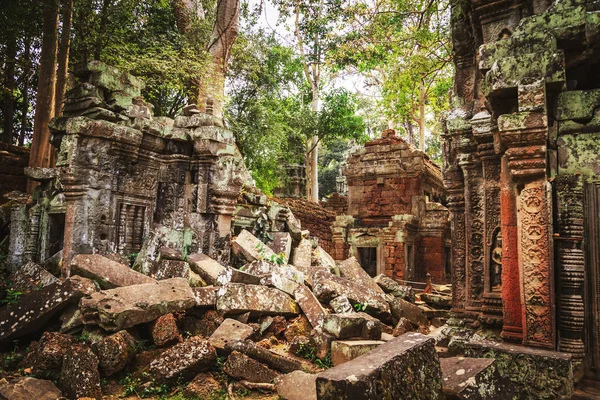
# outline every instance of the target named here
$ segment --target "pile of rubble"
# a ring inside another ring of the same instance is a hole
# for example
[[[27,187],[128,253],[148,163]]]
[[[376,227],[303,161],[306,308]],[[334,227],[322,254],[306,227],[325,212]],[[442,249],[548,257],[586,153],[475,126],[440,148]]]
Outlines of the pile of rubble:
[[[353,257],[338,263],[304,234],[297,246],[285,235],[268,246],[244,229],[230,244],[241,268],[226,267],[204,254],[194,253],[185,257],[176,249],[160,246],[156,260],[146,274],[133,270],[115,255],[79,254],[72,259],[71,278],[61,281],[38,265],[29,263],[11,274],[12,290],[27,293],[0,309],[0,344],[7,348],[18,338],[21,348],[33,338],[26,351],[16,350],[4,359],[4,370],[0,376],[0,399],[102,398],[107,396],[133,394],[144,397],[177,394],[182,398],[236,398],[252,390],[258,398],[309,399],[437,399],[447,395],[463,399],[495,398],[512,383],[501,383],[494,359],[460,357],[439,359],[437,345],[448,337],[427,336],[431,328],[426,313],[416,304],[414,290],[384,276],[371,278]]]

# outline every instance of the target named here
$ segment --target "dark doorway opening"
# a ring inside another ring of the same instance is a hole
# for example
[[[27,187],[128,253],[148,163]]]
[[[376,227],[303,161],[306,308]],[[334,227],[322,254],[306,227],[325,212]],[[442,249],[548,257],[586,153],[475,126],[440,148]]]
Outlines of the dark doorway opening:
[[[48,247],[46,257],[51,257],[58,252],[63,249],[64,240],[65,213],[58,213],[56,214],[49,214],[48,217],[49,234],[48,241]]]
[[[377,274],[377,247],[360,247],[358,249],[359,257],[359,261],[361,266],[371,277],[375,277]]]

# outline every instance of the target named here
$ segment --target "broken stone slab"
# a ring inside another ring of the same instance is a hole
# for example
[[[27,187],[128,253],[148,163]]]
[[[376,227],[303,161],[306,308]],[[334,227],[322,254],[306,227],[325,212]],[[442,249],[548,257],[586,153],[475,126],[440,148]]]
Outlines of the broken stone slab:
[[[32,167],[25,167],[23,172],[25,176],[26,176],[32,180],[41,182],[48,181],[55,179],[59,174],[56,168]]]
[[[383,344],[373,350],[348,362],[339,365],[317,375],[317,398],[321,400],[368,400],[391,399],[442,399],[442,380],[441,369],[435,349],[433,339],[417,333],[408,333]]]
[[[350,313],[355,311],[352,305],[348,299],[347,296],[341,296],[333,298],[329,303],[329,304],[332,308],[334,312],[339,314],[344,313]]]
[[[227,314],[236,314],[249,312],[255,315],[275,315],[290,316],[299,314],[300,310],[297,303],[289,296],[280,290],[258,285],[235,284],[228,284],[220,288],[217,293],[217,302],[216,309]]]
[[[315,349],[315,355],[317,358],[324,359],[330,352],[331,347],[331,343],[335,340],[335,337],[326,332],[323,331],[322,328],[316,328],[311,331],[310,339],[310,343]]]
[[[329,271],[337,276],[340,276],[340,272],[338,267],[335,261],[332,256],[328,253],[321,247],[317,246],[313,251],[312,256],[312,264],[322,267],[327,268]]]
[[[138,324],[152,321],[162,315],[185,310],[194,307],[196,303],[196,296],[186,280],[182,278],[173,278],[157,282],[159,284],[144,284],[118,288],[102,291],[93,294],[89,297],[81,300],[80,307],[86,324],[95,324],[110,332],[114,332],[134,326]]]
[[[208,286],[206,287],[196,287],[192,288],[194,295],[196,303],[196,307],[204,308],[209,307],[215,307],[217,300],[217,294],[219,287],[213,286]]]
[[[271,249],[247,230],[242,230],[238,236],[232,241],[231,246],[233,252],[236,257],[247,262],[264,259],[269,260],[274,260],[278,257]]]
[[[252,284],[256,285],[261,284],[261,277],[242,271],[232,268],[227,267],[221,272],[220,272],[217,278],[217,284],[223,286],[229,283],[235,283]]]
[[[188,263],[184,261],[178,260],[164,259],[159,261],[158,263],[155,275],[156,280],[161,280],[173,278],[183,278],[189,281],[190,275],[190,267]]]
[[[464,343],[464,355],[468,357],[476,357],[493,358],[497,360],[496,366],[499,376],[509,380],[509,384],[504,386],[503,394],[506,399],[516,396],[523,398],[538,398],[571,399],[574,388],[574,381],[572,359],[570,354],[505,343],[472,340]],[[528,366],[528,373],[523,374],[523,365]]]
[[[303,371],[295,371],[288,374],[280,376],[275,379],[276,390],[279,397],[285,400],[317,400],[316,387],[316,374],[310,374]]]
[[[11,340],[42,329],[48,320],[65,309],[72,304],[76,304],[83,295],[91,293],[98,289],[91,280],[76,276],[63,281],[55,283],[40,289],[28,295],[21,296],[16,304],[12,304],[0,309],[0,344],[5,343]]]
[[[446,358],[440,358],[440,363],[443,379],[442,383],[444,395],[448,398],[452,398],[464,400],[499,400],[507,398],[507,393],[500,382],[496,373],[495,360],[488,358],[450,357]]]
[[[167,314],[159,317],[150,325],[150,333],[154,344],[158,346],[163,346],[175,342],[179,342],[183,340],[180,334],[177,326],[177,322],[173,314]]]
[[[9,275],[8,279],[11,283],[11,287],[15,290],[22,292],[27,292],[40,289],[40,288],[48,286],[59,281],[59,279],[35,263],[30,261],[14,271]]]
[[[415,302],[415,294],[413,288],[409,286],[402,285],[390,278],[385,275],[381,274],[374,278],[374,280],[381,288],[385,292],[391,294],[396,297],[399,297],[407,301],[411,302]]]
[[[349,340],[345,341],[333,341],[331,345],[331,359],[334,366],[342,364],[360,356],[376,348],[384,342],[379,340],[356,340],[352,341]]]
[[[263,277],[270,275],[273,271],[280,267],[274,263],[270,262],[266,260],[256,260],[252,262],[244,265],[240,270],[242,271],[256,276]]]
[[[446,296],[442,295],[427,293],[421,293],[420,297],[422,301],[435,308],[444,308],[448,309],[452,307],[452,296]]]
[[[223,372],[235,379],[258,383],[271,383],[279,374],[263,364],[237,351],[233,351],[229,356],[223,367]]]
[[[285,265],[273,271],[268,279],[263,278],[261,283],[265,284],[267,280],[269,284],[282,291],[292,296],[293,296],[298,287],[304,283],[304,275],[302,272],[291,266]]]
[[[224,350],[227,344],[235,341],[248,339],[254,332],[254,329],[250,326],[235,320],[228,318],[227,317],[209,338],[209,342],[216,350]]]
[[[237,351],[246,355],[253,359],[265,364],[269,367],[278,371],[286,373],[301,369],[302,365],[299,361],[279,354],[259,346],[250,340],[235,340],[229,342],[225,345],[225,349],[229,352]]]
[[[312,243],[307,239],[302,239],[299,243],[297,247],[293,249],[292,254],[292,264],[298,268],[309,268],[312,264]]]
[[[84,324],[82,315],[77,304],[72,304],[64,311],[60,317],[60,320],[62,324],[60,328],[60,333],[70,334],[81,330]]]
[[[417,326],[428,326],[428,320],[425,314],[421,308],[413,304],[398,297],[390,297],[389,302],[390,308],[393,316],[396,320],[400,320],[402,318],[406,318],[412,323]]]
[[[296,301],[309,321],[313,328],[321,327],[325,318],[328,313],[310,289],[304,285],[298,285],[294,292],[294,297]]]
[[[184,258],[182,252],[178,249],[171,248],[166,246],[163,246],[159,248],[159,261],[164,259],[171,260],[184,260]]]
[[[78,254],[73,259],[71,265],[71,270],[73,274],[84,276],[95,281],[104,289],[142,284],[149,284],[156,283],[155,280],[124,265],[98,254]]]
[[[292,238],[289,232],[273,232],[272,235],[273,239],[268,244],[269,248],[277,255],[282,255],[285,263],[288,263],[291,254],[292,244]]]
[[[124,369],[130,361],[134,359],[136,355],[136,342],[132,335],[126,331],[122,330],[114,334],[105,337],[98,342],[92,345],[92,349],[98,358],[100,367],[105,376],[110,376]]]
[[[10,400],[55,400],[62,397],[61,391],[49,380],[45,380],[28,377],[16,377],[18,378],[0,379],[0,398]]]
[[[89,347],[80,345],[75,345],[69,349],[63,360],[60,376],[60,386],[65,396],[72,399],[76,399],[85,397],[98,399],[102,397],[102,393],[100,383],[100,376],[98,368],[99,360]]]
[[[44,332],[39,341],[31,344],[30,349],[21,363],[22,368],[30,368],[32,373],[39,377],[49,377],[58,373],[62,367],[63,358],[72,346],[76,344],[76,339],[72,336],[54,332]]]
[[[189,379],[201,372],[209,370],[213,365],[217,358],[216,350],[201,336],[193,336],[183,342],[165,350],[162,354],[150,363],[149,372],[152,377],[159,382],[166,382],[173,381],[179,378]]]
[[[369,340],[381,340],[382,324],[377,320],[364,313],[360,312],[358,313],[334,314],[330,314],[326,316],[323,325],[323,330],[338,339],[359,338]]]
[[[189,255],[187,259],[189,263],[192,270],[199,275],[206,283],[210,285],[214,285],[218,284],[218,280],[219,274],[226,270],[226,267],[222,265],[215,260],[208,256],[204,254],[198,253],[194,253]]]
[[[391,310],[384,296],[348,279],[325,273],[317,272],[314,277],[314,282],[313,291],[317,298],[323,303],[327,303],[336,297],[344,295],[353,303],[360,303],[366,312],[375,316],[387,323],[391,318]]]
[[[360,284],[377,293],[384,295],[385,293],[377,283],[368,274],[361,266],[354,256],[350,258],[338,263],[339,272],[342,277]]]

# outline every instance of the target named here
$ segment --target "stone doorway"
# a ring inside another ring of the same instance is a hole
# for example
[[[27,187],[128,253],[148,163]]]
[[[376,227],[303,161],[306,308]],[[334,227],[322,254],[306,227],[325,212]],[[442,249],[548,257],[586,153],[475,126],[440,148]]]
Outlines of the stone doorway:
[[[359,258],[359,262],[361,266],[369,275],[369,276],[373,277],[377,276],[378,269],[377,264],[377,247],[357,247]]]

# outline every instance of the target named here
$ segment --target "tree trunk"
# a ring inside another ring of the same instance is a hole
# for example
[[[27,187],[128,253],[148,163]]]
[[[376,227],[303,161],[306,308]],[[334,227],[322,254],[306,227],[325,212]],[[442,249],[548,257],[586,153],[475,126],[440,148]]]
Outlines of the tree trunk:
[[[50,167],[50,133],[48,124],[54,115],[56,74],[56,65],[58,41],[58,24],[59,4],[58,0],[43,0],[43,23],[42,42],[36,103],[36,109],[34,121],[34,130],[29,162],[29,166],[34,167]],[[35,186],[34,182],[30,181],[28,185],[28,191],[32,191]]]
[[[30,50],[31,42],[31,38],[25,36],[24,43],[23,63],[22,61],[23,69],[22,77],[23,83],[22,110],[20,132],[18,142],[19,147],[24,145],[28,121],[29,99],[29,88],[31,68]]]
[[[6,45],[6,54],[4,74],[4,90],[6,94],[5,100],[3,106],[3,114],[4,118],[3,129],[2,142],[12,144],[13,136],[14,104],[15,74],[15,70],[17,47],[16,39],[14,35],[9,35]]]
[[[418,123],[419,127],[419,148],[421,151],[425,151],[424,140],[425,142],[425,94],[426,94],[425,90],[425,86],[423,81],[421,81],[419,91],[419,119]]]
[[[61,8],[62,25],[62,29],[58,51],[58,63],[56,83],[55,114],[57,117],[62,115],[62,108],[66,89],[68,73],[69,57],[71,35],[71,31],[73,8],[73,0],[62,0]]]
[[[184,35],[190,32],[196,19],[199,20],[204,19],[204,11],[201,3],[196,0],[171,0],[171,6],[174,12],[177,29]]]
[[[317,135],[315,135],[309,139],[307,144],[308,150],[306,167],[307,173],[307,199],[318,204],[319,198],[318,175],[318,143],[319,139]],[[316,119],[320,107],[320,103],[318,83],[313,86],[313,99],[311,105],[311,111]]]
[[[103,1],[100,13],[100,19],[99,34],[95,44],[94,55],[94,60],[100,60],[102,50],[104,42],[104,36],[107,24],[108,24],[108,10],[111,5],[112,0],[103,0]]]
[[[410,144],[415,145],[414,129],[413,128],[412,122],[410,118],[406,118],[405,121],[405,126],[408,136],[408,140]]]

